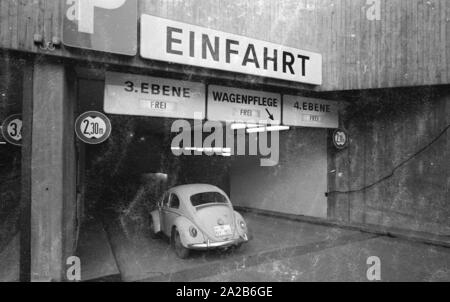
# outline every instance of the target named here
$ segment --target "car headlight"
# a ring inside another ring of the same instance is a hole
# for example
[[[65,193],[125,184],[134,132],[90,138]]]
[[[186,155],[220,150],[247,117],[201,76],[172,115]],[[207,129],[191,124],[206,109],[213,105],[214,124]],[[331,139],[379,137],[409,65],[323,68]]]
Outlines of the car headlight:
[[[189,230],[190,232],[190,234],[193,238],[197,237],[198,233],[197,229],[195,227],[191,226]]]
[[[241,228],[244,230],[246,229],[246,225],[244,221],[241,220],[239,223]]]

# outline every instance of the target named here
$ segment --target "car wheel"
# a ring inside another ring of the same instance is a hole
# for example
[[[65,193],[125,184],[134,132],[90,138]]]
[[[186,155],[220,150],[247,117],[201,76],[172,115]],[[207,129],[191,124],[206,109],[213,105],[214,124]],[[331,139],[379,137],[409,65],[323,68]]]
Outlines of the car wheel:
[[[186,259],[189,255],[189,249],[185,248],[182,243],[181,241],[181,237],[177,229],[175,228],[173,232],[172,240],[174,249],[177,256],[182,259]]]
[[[149,226],[150,232],[150,237],[153,239],[157,239],[158,237],[158,233],[155,232],[155,227],[154,222],[152,217],[150,216],[149,220],[150,220]]]

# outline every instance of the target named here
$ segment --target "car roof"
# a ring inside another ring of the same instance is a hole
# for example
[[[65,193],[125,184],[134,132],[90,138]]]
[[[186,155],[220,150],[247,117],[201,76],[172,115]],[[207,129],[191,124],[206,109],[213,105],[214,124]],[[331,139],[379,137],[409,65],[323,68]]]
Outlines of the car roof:
[[[215,186],[208,184],[190,184],[188,185],[182,185],[174,187],[169,190],[169,192],[178,194],[179,195],[187,196],[191,196],[198,193],[209,192],[219,192],[223,194],[225,194],[222,190]]]

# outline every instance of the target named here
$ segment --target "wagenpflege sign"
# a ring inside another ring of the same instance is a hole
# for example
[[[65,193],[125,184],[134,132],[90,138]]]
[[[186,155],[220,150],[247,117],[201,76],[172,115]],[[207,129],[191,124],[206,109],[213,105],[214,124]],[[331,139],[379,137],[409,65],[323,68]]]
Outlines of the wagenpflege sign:
[[[271,93],[263,91],[250,90],[221,86],[210,85],[208,88],[208,96],[207,119],[215,121],[237,122],[261,124],[268,124],[279,125],[281,122],[281,95],[276,93]]]

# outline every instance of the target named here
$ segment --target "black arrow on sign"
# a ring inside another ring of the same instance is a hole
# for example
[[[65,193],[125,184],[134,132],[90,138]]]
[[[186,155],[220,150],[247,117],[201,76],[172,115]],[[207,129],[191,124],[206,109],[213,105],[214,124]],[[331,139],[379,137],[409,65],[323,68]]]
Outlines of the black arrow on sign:
[[[273,120],[274,120],[274,118],[273,113],[272,115],[266,107],[266,111],[269,116],[270,119]]]

